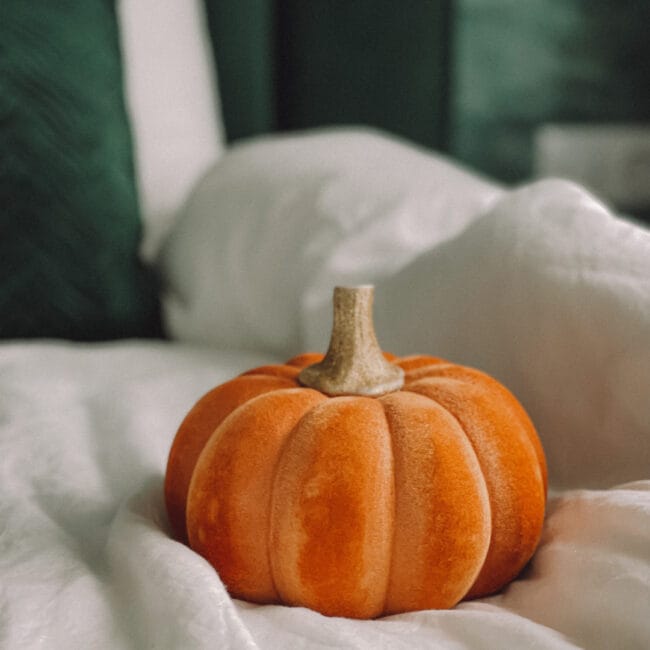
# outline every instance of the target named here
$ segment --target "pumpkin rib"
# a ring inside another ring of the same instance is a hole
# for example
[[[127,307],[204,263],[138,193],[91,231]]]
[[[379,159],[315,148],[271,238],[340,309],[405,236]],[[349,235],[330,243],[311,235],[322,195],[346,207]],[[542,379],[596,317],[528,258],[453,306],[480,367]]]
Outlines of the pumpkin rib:
[[[303,415],[326,398],[316,391],[301,387],[268,392],[251,399],[225,419],[219,430],[219,434],[211,437],[198,459],[188,492],[187,519],[190,545],[208,560],[217,570],[228,590],[235,597],[250,599],[260,602],[278,602],[279,595],[271,570],[267,536],[260,533],[269,522],[274,464],[268,461],[279,456],[287,435]]]
[[[499,392],[506,394],[517,412],[517,417],[523,421],[526,435],[533,447],[542,473],[545,494],[548,488],[548,481],[546,459],[541,443],[534,426],[527,412],[507,387],[486,373],[473,367],[446,362],[442,364],[432,364],[418,369],[411,373],[407,372],[406,381],[408,383],[429,377],[447,377],[472,381],[479,381],[488,384]]]
[[[546,494],[548,487],[548,473],[545,455],[541,443],[534,426],[527,412],[507,387],[489,375],[473,367],[453,364],[442,366],[431,367],[431,373],[428,377],[434,376],[456,378],[460,379],[468,376],[487,384],[490,388],[507,397],[511,407],[516,411],[517,419],[522,423],[522,430],[533,448],[542,475],[544,492]]]
[[[475,432],[486,431],[484,427],[492,424],[489,418],[480,418],[481,425],[477,424],[476,417],[468,418],[467,423],[444,402],[430,394],[431,388],[435,391],[435,380],[451,380],[460,385],[473,386],[461,378],[451,378],[443,376],[430,376],[411,383],[407,390],[421,394],[438,403],[456,418],[475,450],[483,474],[487,483],[491,509],[494,514],[490,546],[483,568],[466,596],[472,598],[488,595],[497,591],[517,576],[532,555],[539,539],[542,521],[529,521],[529,513],[540,513],[543,521],[545,494],[542,479],[540,487],[541,504],[535,503],[534,495],[535,489],[527,489],[512,483],[512,475],[520,474],[520,482],[530,478],[530,472],[519,472],[524,467],[529,467],[532,459],[536,459],[535,451],[520,421],[515,428],[518,434],[515,438],[516,444],[508,445],[508,453],[529,456],[525,462],[515,463],[501,460],[503,472],[496,466],[497,458],[485,458],[485,453],[502,452],[502,444],[497,444],[495,435],[481,435],[475,441],[467,428]],[[462,399],[454,396],[454,400],[466,407],[471,401],[466,394]],[[479,450],[476,446],[479,440],[486,442],[488,446]],[[483,383],[481,389],[489,394],[494,385],[487,386]],[[500,397],[515,399],[507,391]],[[514,521],[507,518],[510,510],[515,517]],[[512,485],[504,490],[507,483],[506,476]],[[495,399],[493,390],[490,398]],[[529,536],[531,532],[535,533],[534,537]]]
[[[417,609],[446,608],[454,605],[464,597],[481,569],[488,550],[491,530],[491,513],[487,488],[474,450],[456,419],[444,408],[425,396],[403,390],[380,397],[388,421],[393,452],[393,476],[395,488],[395,514],[389,583],[383,614],[390,614]],[[456,501],[463,498],[464,507],[459,512]],[[456,560],[448,565],[450,556]]]
[[[388,435],[388,448],[390,455],[391,478],[392,500],[392,512],[390,517],[392,524],[388,533],[390,540],[388,546],[388,569],[385,584],[385,589],[382,601],[381,614],[378,616],[384,616],[388,614],[387,604],[390,602],[391,590],[391,584],[393,579],[394,561],[394,556],[396,544],[396,539],[398,515],[398,509],[397,496],[398,490],[396,466],[395,439],[389,418],[385,401],[380,397],[378,400],[381,405]],[[391,353],[383,352],[386,359],[393,362],[398,358]]]
[[[402,391],[427,398],[446,412],[456,421],[474,451],[475,456],[481,470],[481,474],[483,474],[483,464],[480,459],[476,449],[472,441],[467,434],[462,424],[455,414],[434,398],[425,394],[410,390],[406,386]],[[492,515],[494,508],[493,498],[486,481],[486,488],[488,496],[488,501],[487,505],[490,515],[490,544],[493,533]],[[489,551],[489,545],[479,571],[475,577],[476,578],[485,565]],[[461,599],[466,599],[474,583],[471,584]]]
[[[371,618],[381,614],[390,564],[390,541],[383,533],[392,524],[394,491],[385,479],[392,479],[392,459],[389,447],[389,432],[383,409],[374,398],[345,396],[332,398],[314,407],[288,437],[279,461],[273,487],[271,543],[273,570],[280,598],[287,604],[309,607],[327,615],[346,616],[354,618]],[[379,431],[387,444],[376,444]]]
[[[298,386],[297,377],[301,368],[284,363],[286,364],[276,364],[261,366],[248,370],[240,374],[239,377],[252,376],[272,376],[283,377],[291,380],[295,380],[295,385]]]
[[[433,366],[437,366],[441,364],[446,365],[450,364],[450,362],[440,357],[436,357],[429,355],[414,354],[395,358],[393,362],[405,371],[405,381],[408,381],[407,377],[414,372],[424,368],[428,368]]]
[[[313,407],[304,412],[287,432],[281,445],[271,471],[271,490],[270,490],[268,514],[266,544],[271,580],[277,595],[281,598],[280,590],[278,587],[278,581],[275,568],[277,561],[273,554],[275,546],[273,538],[274,532],[274,512],[276,509],[275,503],[278,498],[276,489],[276,485],[278,473],[283,457],[292,437],[299,428],[303,426],[303,422],[313,409]]]
[[[285,377],[262,375],[237,376],[236,377],[210,390],[199,399],[181,422],[171,447],[167,463],[164,486],[166,506],[170,523],[177,537],[182,541],[187,542],[186,515],[186,505],[189,486],[196,464],[201,452],[218,427],[234,410],[254,397],[275,390],[296,387],[296,382]]]

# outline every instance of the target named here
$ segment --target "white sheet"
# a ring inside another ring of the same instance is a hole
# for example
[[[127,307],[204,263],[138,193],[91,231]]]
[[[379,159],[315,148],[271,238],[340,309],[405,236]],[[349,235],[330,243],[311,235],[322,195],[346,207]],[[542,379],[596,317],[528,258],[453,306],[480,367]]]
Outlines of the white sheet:
[[[212,568],[192,551],[170,539],[162,499],[162,473],[175,427],[190,403],[204,391],[245,368],[272,360],[268,356],[220,351],[181,345],[132,342],[102,345],[71,345],[56,343],[6,344],[0,348],[0,477],[2,492],[0,511],[0,646],[11,650],[21,648],[373,648],[646,648],[650,631],[650,480],[606,490],[565,492],[551,500],[541,546],[528,570],[501,595],[461,605],[452,611],[411,613],[374,621],[329,619],[304,609],[256,606],[230,599]]]
[[[650,238],[647,232],[618,220],[577,186],[547,181],[507,193],[444,164],[405,155],[392,160],[417,167],[441,195],[425,212],[425,190],[413,188],[406,173],[381,197],[403,196],[388,207],[374,204],[382,219],[362,219],[346,230],[346,215],[362,202],[351,185],[339,179],[324,196],[336,198],[305,231],[336,233],[318,267],[329,271],[299,278],[297,295],[286,289],[278,293],[279,306],[266,327],[251,296],[294,272],[291,241],[282,249],[297,223],[272,178],[265,189],[274,216],[263,215],[261,193],[248,218],[264,222],[272,240],[254,239],[250,255],[283,254],[274,276],[255,274],[240,264],[235,286],[221,280],[203,225],[216,218],[212,212],[194,220],[195,232],[179,226],[179,249],[168,243],[167,282],[186,291],[177,293],[178,317],[207,338],[201,344],[128,342],[94,345],[41,342],[0,344],[0,648],[387,648],[504,649],[535,648],[644,649],[650,646],[650,380]],[[328,280],[355,281],[361,272],[377,284],[377,330],[385,349],[431,353],[478,365],[503,379],[531,410],[547,453],[553,490],[540,547],[526,571],[498,596],[459,605],[455,610],[416,612],[369,622],[327,618],[305,609],[261,606],[231,600],[209,564],[169,536],[162,499],[162,478],[170,442],[184,413],[206,389],[249,367],[278,359],[280,347],[291,353],[322,343],[330,318],[323,298]],[[187,263],[203,269],[198,275],[173,276],[182,246],[192,252],[192,239],[207,242]],[[213,309],[190,311],[197,295],[209,300],[211,287],[214,300],[240,307],[226,316]],[[260,352],[225,352],[214,343],[240,335]],[[245,186],[237,186],[234,198],[202,197],[207,207],[243,200]],[[455,193],[462,208],[451,222],[444,220]],[[345,174],[358,173],[360,193],[366,188],[357,162],[348,161]],[[229,229],[239,247],[251,223]],[[309,178],[309,162],[303,152],[293,162]],[[234,168],[256,157],[254,146]],[[409,187],[416,199],[410,203],[399,189]],[[309,218],[307,194],[300,195],[305,218]],[[273,160],[266,148],[258,171]],[[418,226],[399,231],[400,222]],[[386,230],[406,237],[383,237]],[[372,151],[391,149],[384,142]]]

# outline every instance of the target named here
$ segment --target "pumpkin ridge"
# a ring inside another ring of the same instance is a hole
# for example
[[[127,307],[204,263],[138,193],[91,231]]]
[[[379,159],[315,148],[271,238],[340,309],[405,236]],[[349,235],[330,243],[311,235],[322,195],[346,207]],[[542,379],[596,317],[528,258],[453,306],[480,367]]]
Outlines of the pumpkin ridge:
[[[417,609],[451,607],[464,598],[483,566],[489,544],[492,514],[487,489],[477,456],[457,420],[443,407],[422,395],[409,391],[399,391],[380,398],[387,412],[391,434],[395,444],[394,476],[396,481],[395,541],[393,545],[391,567],[390,589],[384,613],[390,614]],[[453,476],[457,482],[450,484],[451,494],[441,493],[441,485]],[[414,508],[413,499],[421,499],[428,494],[426,502]],[[460,504],[459,499],[464,503],[457,516],[453,514]],[[446,565],[448,569],[436,570],[432,567]],[[404,576],[413,573],[405,583]],[[420,581],[422,575],[427,575],[426,581]],[[442,551],[444,545],[451,556]]]
[[[250,521],[270,523],[263,503],[270,505],[273,475],[263,468],[271,453],[277,457],[286,439],[286,430],[293,428],[290,422],[299,419],[325,398],[316,391],[299,388],[290,388],[272,391],[256,396],[236,409],[223,421],[220,437],[212,437],[201,453],[188,490],[187,520],[190,545],[216,567],[229,592],[236,597],[266,602],[277,602],[280,596],[269,563],[267,539],[255,535]],[[241,543],[257,547],[256,553],[247,559],[241,550]],[[241,450],[246,447],[257,458],[251,466],[249,458],[245,460]],[[244,498],[245,507],[252,509],[246,514],[236,503],[238,494]],[[246,493],[252,486],[260,493],[254,503]],[[283,408],[282,424],[272,417],[279,408]],[[239,491],[233,487],[233,481],[239,485]],[[211,485],[222,488],[209,489]]]
[[[458,424],[473,451],[482,473],[483,473],[483,464],[477,453],[475,446],[462,423],[454,413],[439,401],[428,395],[409,390],[405,387],[404,392],[409,392],[424,397],[440,407],[454,419]],[[488,497],[487,502],[487,506],[489,510],[490,522],[490,538],[487,549],[480,568],[475,577],[475,581],[471,584],[468,590],[461,600],[464,600],[472,590],[476,580],[483,570],[492,544],[494,532],[493,521],[493,503],[489,488],[487,486],[487,482],[485,480]],[[425,379],[424,375],[415,379],[414,381]]]
[[[487,471],[496,462],[484,453],[490,451],[489,445],[480,454],[460,419],[447,407],[425,391],[420,394],[416,387],[416,392],[439,404],[456,418],[475,452],[487,483],[491,510],[500,514],[496,526],[493,518],[490,544],[484,565],[475,583],[470,589],[465,598],[486,596],[497,591],[516,577],[528,561],[537,544],[541,531],[541,525],[534,541],[529,537],[531,530],[535,528],[530,522],[530,513],[523,512],[521,503],[528,500],[531,504],[535,497],[532,492],[526,492],[521,486],[513,487],[514,483],[493,483],[494,474]],[[511,430],[506,429],[506,435],[512,438],[512,452],[518,455],[537,458],[537,452],[526,428],[526,421],[519,418],[520,408],[516,399],[503,385],[475,369],[466,369],[477,374],[469,377],[449,375],[435,375],[428,377],[421,377],[411,385],[431,379],[449,380],[468,386],[468,390],[478,387],[480,392],[494,395],[494,389],[508,400],[513,400],[516,405],[516,426]],[[505,507],[513,506],[515,518],[510,525],[505,514]],[[540,466],[540,473],[541,487],[545,494],[544,469]],[[503,442],[495,446],[495,451],[502,453]],[[505,467],[512,461],[502,458]],[[460,370],[466,370],[464,366],[457,366]],[[512,476],[509,471],[506,475],[512,480]],[[509,537],[503,538],[504,530]],[[464,398],[462,403],[469,403]]]
[[[275,459],[274,465],[271,471],[271,492],[269,496],[268,526],[267,529],[266,542],[267,558],[271,582],[275,592],[278,596],[280,601],[283,597],[278,587],[278,583],[276,576],[275,566],[276,562],[273,556],[274,545],[272,540],[274,533],[274,522],[273,517],[276,510],[276,479],[283,456],[289,445],[290,440],[303,421],[318,404],[315,404],[301,415],[284,437],[279,450]],[[309,391],[314,389],[298,386],[299,389]]]
[[[442,409],[452,418],[457,422],[460,428],[463,432],[469,443],[480,465],[480,461],[477,454],[474,445],[469,437],[466,432],[462,424],[455,414],[439,401],[428,395],[411,390],[406,387],[399,392],[404,392],[423,397],[429,400],[438,406]]]
[[[297,381],[297,376],[301,369],[287,363],[282,364],[272,364],[261,366],[245,371],[238,376],[242,377],[253,376],[276,377],[280,377],[295,381],[296,386],[300,386]]]
[[[311,607],[327,615],[360,618],[373,618],[381,615],[390,558],[388,554],[389,539],[382,533],[387,528],[381,525],[391,514],[392,486],[380,478],[388,479],[390,452],[387,439],[380,447],[373,444],[378,432],[383,437],[389,435],[383,409],[373,398],[344,396],[332,398],[316,406],[307,414],[296,433],[286,440],[287,447],[281,457],[275,480],[276,499],[273,504],[272,553],[277,549],[277,581],[280,597],[287,604]],[[365,418],[357,419],[359,408],[366,412]]]
[[[493,516],[493,505],[491,497],[484,474],[481,460],[471,439],[467,433],[462,423],[456,415],[442,403],[430,396],[416,391],[409,390],[407,384],[400,392],[409,393],[427,399],[440,408],[447,414],[457,423],[474,455],[478,466],[481,470],[482,478],[486,490],[487,498],[485,505],[488,511],[490,532],[490,539],[484,556],[480,566],[476,573],[475,580],[483,569],[488,555],[494,531],[493,526],[494,517]],[[464,600],[473,587],[473,582],[460,600]],[[454,364],[444,362],[444,365],[452,365]]]
[[[546,494],[548,487],[547,465],[545,455],[538,435],[527,411],[519,402],[515,395],[503,384],[485,372],[472,366],[461,365],[441,359],[442,363],[432,363],[426,366],[417,367],[410,371],[406,370],[406,384],[429,378],[447,378],[470,383],[482,382],[497,388],[499,392],[505,392],[513,399],[518,411],[517,417],[524,421],[526,438],[532,446],[542,473],[544,492]],[[459,376],[453,372],[459,370],[471,376]],[[420,357],[424,355],[414,355],[410,357],[403,357],[407,360]]]
[[[407,375],[411,372],[426,368],[431,368],[438,366],[452,365],[454,364],[450,361],[441,357],[435,357],[430,355],[420,354],[405,355],[407,356],[394,357],[391,361],[402,368]]]
[[[297,387],[295,380],[280,376],[257,374],[255,375],[240,375],[212,388],[201,396],[180,423],[169,453],[165,477],[165,498],[169,519],[177,537],[182,541],[187,541],[187,533],[185,516],[188,490],[198,457],[208,441],[228,415],[257,395],[278,390]]]
[[[430,374],[443,369],[451,368],[457,365],[450,362],[440,362],[440,363],[421,366],[405,370],[405,386],[410,383],[412,383],[431,376],[439,376]]]
[[[397,479],[395,469],[395,444],[393,432],[386,410],[386,403],[379,399],[386,424],[388,434],[390,449],[390,460],[392,483],[392,492],[393,496],[392,503],[392,524],[390,532],[390,542],[388,550],[389,561],[386,579],[386,587],[382,607],[382,612],[380,616],[386,615],[393,568],[393,564],[392,559],[395,547],[395,541],[397,517]]]

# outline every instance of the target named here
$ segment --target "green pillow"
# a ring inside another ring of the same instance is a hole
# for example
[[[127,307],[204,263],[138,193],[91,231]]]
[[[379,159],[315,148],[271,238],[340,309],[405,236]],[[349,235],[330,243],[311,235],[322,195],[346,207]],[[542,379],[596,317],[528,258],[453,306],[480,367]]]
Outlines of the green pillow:
[[[0,338],[52,337],[82,340],[93,340],[160,335],[161,330],[155,278],[140,264],[137,255],[141,232],[129,127],[124,104],[117,18],[113,0],[59,0],[52,2],[3,0],[0,12]]]

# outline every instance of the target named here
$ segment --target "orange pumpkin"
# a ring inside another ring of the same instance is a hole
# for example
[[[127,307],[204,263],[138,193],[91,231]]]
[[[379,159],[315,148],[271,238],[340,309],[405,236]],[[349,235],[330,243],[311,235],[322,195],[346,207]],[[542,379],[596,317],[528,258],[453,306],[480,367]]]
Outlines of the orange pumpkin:
[[[305,353],[283,364],[255,368],[211,390],[197,402],[182,422],[170,451],[165,482],[165,496],[170,521],[177,534],[215,567],[232,596],[260,603],[280,603],[305,606],[329,615],[365,618],[418,609],[451,607],[461,600],[494,593],[518,575],[535,550],[543,523],[546,495],[545,458],[533,425],[521,405],[505,387],[485,373],[429,356],[394,357],[379,351],[371,320],[372,286],[351,289],[336,287],[333,335],[327,356]]]

